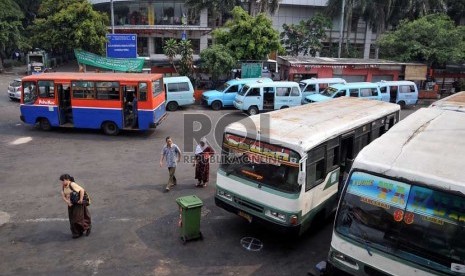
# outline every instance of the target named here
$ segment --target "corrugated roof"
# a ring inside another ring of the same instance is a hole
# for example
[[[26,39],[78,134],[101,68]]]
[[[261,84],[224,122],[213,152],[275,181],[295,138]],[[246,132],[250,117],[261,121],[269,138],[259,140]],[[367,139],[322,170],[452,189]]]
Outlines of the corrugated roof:
[[[290,56],[280,56],[277,58],[288,62],[292,65],[293,64],[313,64],[313,65],[317,64],[340,65],[358,65],[356,64],[363,65],[424,65],[420,63],[409,63],[393,61],[380,59],[369,59],[347,58],[340,58],[318,57],[304,57],[300,56],[296,57]]]

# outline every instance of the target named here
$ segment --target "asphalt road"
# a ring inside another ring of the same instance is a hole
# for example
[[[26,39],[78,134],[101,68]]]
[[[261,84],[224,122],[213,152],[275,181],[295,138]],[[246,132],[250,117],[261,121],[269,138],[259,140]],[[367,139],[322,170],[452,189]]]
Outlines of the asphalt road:
[[[213,125],[226,113],[229,120],[237,120],[245,116],[235,110],[215,111],[196,106],[170,113],[161,126],[154,131],[144,133],[124,132],[113,138],[94,130],[55,129],[46,133],[19,121],[19,103],[10,101],[6,95],[6,84],[16,76],[9,74],[0,74],[0,212],[0,275],[222,275],[304,275],[327,256],[330,240],[332,223],[329,219],[321,228],[310,232],[299,238],[289,239],[262,227],[249,224],[244,220],[214,206],[214,186],[218,164],[211,164],[210,186],[203,189],[194,187],[194,170],[190,163],[179,164],[177,171],[178,185],[168,193],[163,192],[168,175],[167,169],[158,167],[160,152],[166,136],[171,136],[176,144],[184,147],[184,131],[193,126],[185,126],[184,122],[193,116],[205,116],[211,119]],[[70,233],[66,206],[60,197],[61,183],[57,178],[64,173],[69,173],[90,192],[92,199],[91,211],[93,224],[92,235],[73,240]],[[183,245],[179,237],[178,219],[179,215],[176,198],[187,195],[197,195],[203,202],[201,228],[204,237],[203,241],[193,241]],[[249,251],[239,243],[243,237],[255,237],[264,243],[260,251]],[[208,133],[207,138],[212,141],[215,131],[221,133],[224,127],[220,126]],[[401,118],[407,116],[417,108],[402,110]]]

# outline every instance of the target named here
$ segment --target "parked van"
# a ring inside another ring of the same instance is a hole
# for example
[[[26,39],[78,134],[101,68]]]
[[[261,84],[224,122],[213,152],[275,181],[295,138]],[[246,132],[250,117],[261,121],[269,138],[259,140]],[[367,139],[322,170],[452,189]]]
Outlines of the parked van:
[[[259,111],[269,111],[301,105],[301,91],[297,82],[284,82],[254,83],[247,84],[238,92],[234,101],[234,105],[238,110],[247,111],[249,115],[254,115],[259,113]]]
[[[310,79],[300,80],[299,84],[302,94],[302,103],[305,102],[305,97],[310,95],[312,94],[316,94],[320,93],[325,90],[325,89],[331,85],[336,84],[346,84],[345,80],[341,78],[312,78]]]
[[[381,94],[377,83],[363,82],[353,82],[355,83],[339,84],[335,84],[330,86],[319,94],[313,94],[305,97],[305,103],[320,102],[325,101],[342,96],[366,98],[367,99],[381,100]]]
[[[166,109],[170,111],[175,111],[180,106],[190,105],[195,102],[194,95],[194,89],[192,84],[189,78],[185,76],[181,76],[177,77],[168,77],[162,78],[165,86],[166,96]]]
[[[411,81],[382,81],[378,83],[380,89],[382,100],[387,102],[396,103],[403,107],[410,105],[415,105],[418,101],[418,91],[417,87],[415,83]]]
[[[273,81],[269,78],[251,78],[241,79],[237,79],[233,79],[228,81],[219,87],[215,90],[211,90],[203,92],[202,97],[202,104],[207,106],[211,106],[213,110],[218,110],[224,107],[228,107],[233,106],[233,102],[237,94],[242,88],[246,83],[260,82],[264,83]]]

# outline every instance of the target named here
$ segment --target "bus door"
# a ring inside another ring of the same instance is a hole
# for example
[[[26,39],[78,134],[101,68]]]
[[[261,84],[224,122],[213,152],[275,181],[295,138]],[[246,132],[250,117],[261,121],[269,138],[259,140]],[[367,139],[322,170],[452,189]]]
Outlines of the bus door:
[[[355,153],[354,149],[355,143],[355,132],[345,134],[341,136],[341,147],[340,168],[339,183],[339,187],[338,191],[340,192],[342,188],[354,161],[355,157]]]
[[[244,110],[247,110],[252,107],[255,106],[259,109],[257,110],[263,110],[264,101],[263,98],[263,93],[261,93],[261,89],[260,87],[256,87],[254,88],[250,88],[245,97],[244,98]]]
[[[137,85],[122,85],[123,96],[122,101],[123,123],[124,128],[138,128],[138,100]]]
[[[73,124],[73,119],[71,103],[70,86],[69,84],[57,84],[58,98],[59,120],[59,124],[62,125],[69,123],[69,124]]]

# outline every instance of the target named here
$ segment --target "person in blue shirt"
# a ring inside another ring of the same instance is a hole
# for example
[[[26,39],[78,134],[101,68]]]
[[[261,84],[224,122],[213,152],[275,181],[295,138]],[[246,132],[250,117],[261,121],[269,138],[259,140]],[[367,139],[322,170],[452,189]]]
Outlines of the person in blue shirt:
[[[163,165],[163,161],[166,160],[166,165],[168,169],[169,173],[169,179],[167,184],[165,188],[165,191],[170,191],[170,188],[176,185],[177,183],[176,176],[175,178],[175,173],[177,162],[180,162],[181,157],[182,153],[178,146],[173,143],[172,139],[169,136],[165,138],[166,144],[163,148],[161,152],[160,167],[164,166]]]

